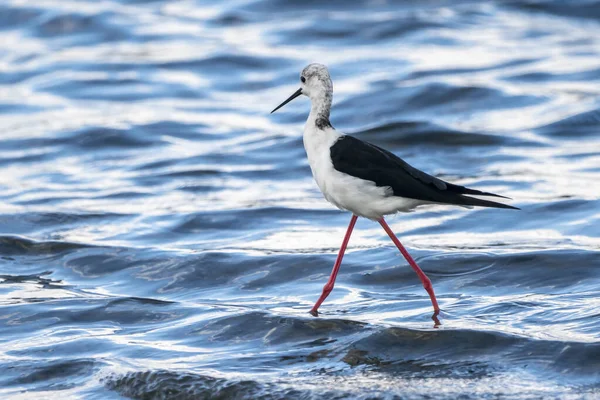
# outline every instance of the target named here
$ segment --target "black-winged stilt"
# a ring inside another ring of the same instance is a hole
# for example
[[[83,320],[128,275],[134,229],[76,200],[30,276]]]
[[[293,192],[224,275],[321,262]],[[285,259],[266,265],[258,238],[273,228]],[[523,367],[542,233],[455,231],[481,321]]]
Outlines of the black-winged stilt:
[[[321,64],[313,63],[304,68],[300,75],[301,87],[271,112],[271,114],[302,94],[311,99],[311,110],[304,129],[303,141],[314,179],[327,200],[340,209],[349,211],[353,213],[330,277],[324,288],[320,297],[310,311],[312,315],[317,316],[319,307],[332,290],[348,243],[358,216],[378,221],[418,276],[429,295],[434,309],[434,319],[440,310],[430,280],[413,259],[384,220],[385,215],[409,211],[423,204],[449,204],[463,206],[476,206],[515,209],[519,208],[504,204],[468,196],[473,195],[506,198],[502,196],[449,183],[427,174],[413,167],[392,153],[376,146],[336,131],[329,120],[333,91],[333,86],[327,67]]]

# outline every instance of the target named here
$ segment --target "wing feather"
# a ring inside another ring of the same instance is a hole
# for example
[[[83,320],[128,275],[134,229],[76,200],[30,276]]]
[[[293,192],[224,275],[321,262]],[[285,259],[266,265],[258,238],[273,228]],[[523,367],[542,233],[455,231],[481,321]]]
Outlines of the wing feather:
[[[515,207],[487,200],[476,199],[465,195],[504,197],[493,193],[485,192],[449,183],[428,174],[413,167],[397,156],[390,152],[372,144],[344,134],[331,146],[330,153],[334,168],[339,171],[365,180],[372,181],[379,187],[391,187],[394,196],[409,198],[437,203],[480,206],[517,209]]]

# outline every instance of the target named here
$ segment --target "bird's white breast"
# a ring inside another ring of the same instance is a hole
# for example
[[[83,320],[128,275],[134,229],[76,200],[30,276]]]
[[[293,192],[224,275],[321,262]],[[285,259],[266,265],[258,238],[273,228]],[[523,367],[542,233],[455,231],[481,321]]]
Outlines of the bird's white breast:
[[[326,199],[338,208],[350,211],[357,215],[376,220],[385,215],[414,208],[419,202],[414,200],[394,197],[390,187],[377,187],[374,182],[365,180],[337,171],[332,164],[331,155],[331,147],[342,135],[333,128],[319,129],[310,123],[305,128],[303,140],[309,163],[314,179]]]

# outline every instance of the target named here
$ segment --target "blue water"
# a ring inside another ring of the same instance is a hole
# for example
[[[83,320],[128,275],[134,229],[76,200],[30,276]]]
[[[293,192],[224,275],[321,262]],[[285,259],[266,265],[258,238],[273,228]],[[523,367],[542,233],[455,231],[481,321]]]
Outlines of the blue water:
[[[600,398],[600,1],[558,1],[252,1],[4,0],[0,10],[0,397],[21,399],[70,398],[108,399],[453,398]],[[336,128],[392,150],[414,166],[453,182],[509,196],[522,211],[431,206],[387,221],[432,280],[442,309],[439,327],[434,327],[429,299],[414,274],[378,224],[363,219],[358,222],[336,286],[317,319],[308,314],[330,271],[350,217],[325,202],[312,179],[300,137],[309,106],[303,97],[272,116],[269,112],[298,88],[299,71],[311,61],[328,64],[336,88],[331,122]]]

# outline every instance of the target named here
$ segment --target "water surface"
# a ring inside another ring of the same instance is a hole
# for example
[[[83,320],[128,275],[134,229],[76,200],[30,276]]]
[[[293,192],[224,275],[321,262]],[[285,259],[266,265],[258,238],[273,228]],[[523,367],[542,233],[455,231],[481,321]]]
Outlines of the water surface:
[[[600,392],[600,1],[283,1],[29,1],[7,0],[0,5],[0,134],[0,397],[21,399],[62,398],[118,399],[189,398],[595,398]],[[309,102],[300,98],[272,116],[268,112],[298,88],[299,70],[314,60],[329,65],[336,91],[331,121],[336,128],[392,150],[413,165],[450,181],[510,196],[521,211],[433,206],[387,220],[432,280],[442,309],[440,326],[434,327],[429,300],[419,281],[377,223],[359,220],[335,288],[316,319],[307,314],[328,276],[350,217],[325,202],[311,176],[300,137]]]

